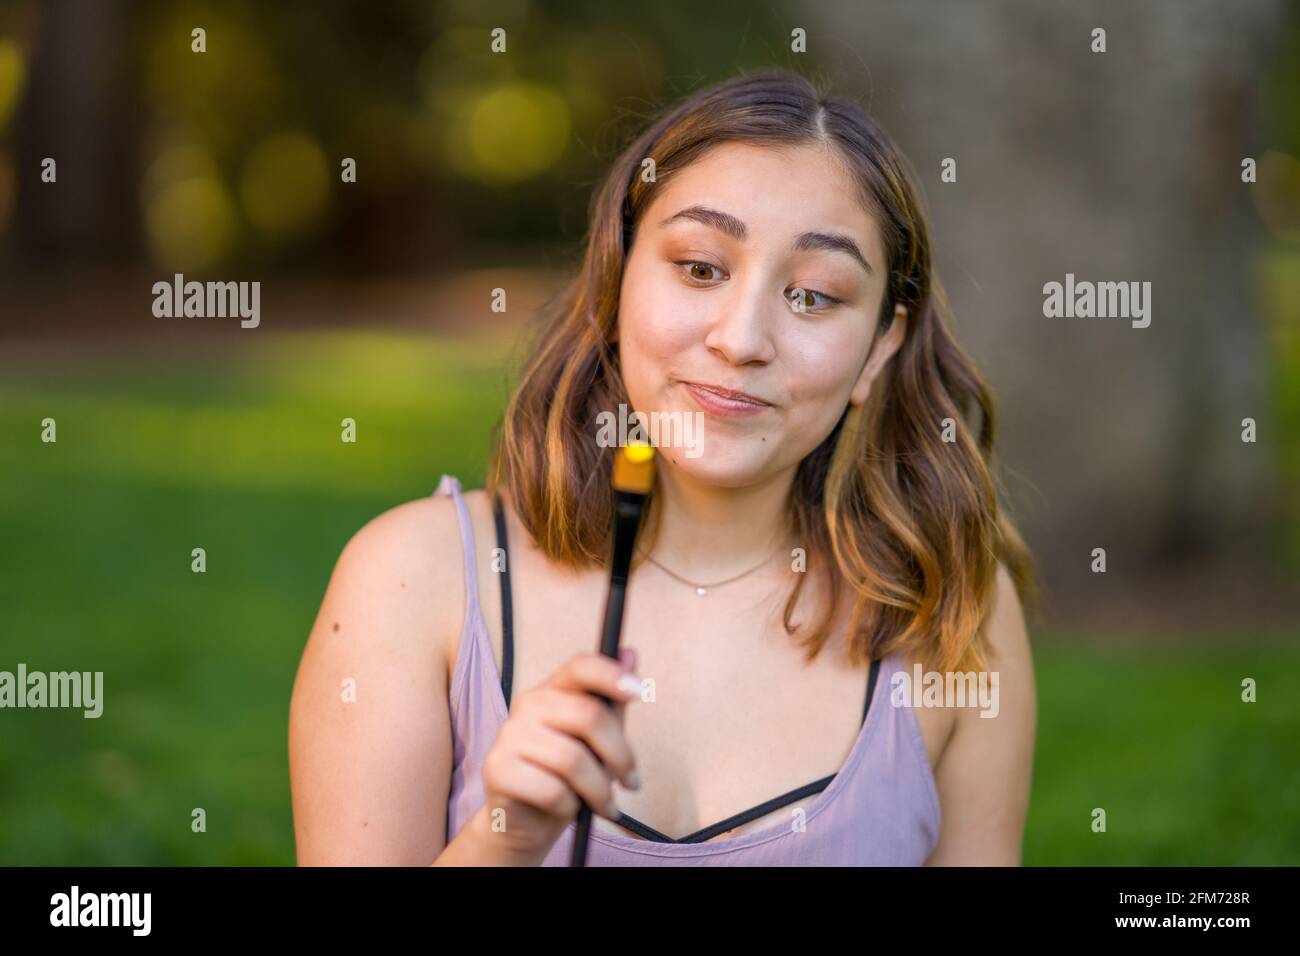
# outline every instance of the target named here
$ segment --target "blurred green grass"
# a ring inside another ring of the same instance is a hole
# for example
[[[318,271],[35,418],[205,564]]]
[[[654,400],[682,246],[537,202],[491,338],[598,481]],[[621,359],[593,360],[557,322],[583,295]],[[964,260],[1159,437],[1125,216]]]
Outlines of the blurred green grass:
[[[338,552],[360,525],[394,504],[431,493],[443,471],[458,475],[467,488],[482,485],[489,429],[505,399],[508,344],[500,340],[353,332],[261,335],[253,347],[223,353],[106,360],[92,353],[45,368],[33,361],[0,374],[0,669],[103,671],[106,705],[98,720],[68,710],[0,711],[0,864],[293,864],[294,853],[286,754],[287,708],[298,659]],[[1242,633],[1191,646],[1169,642],[1099,646],[1087,636],[1034,634],[1040,716],[1034,784],[1025,844],[1026,864],[1295,864],[1300,861],[1299,763],[1300,648]],[[1240,680],[1249,675],[1259,682],[1259,704],[1240,703]],[[40,442],[40,421],[57,419],[58,443]],[[357,420],[357,444],[339,441],[343,417]],[[207,574],[189,570],[193,547],[207,549]],[[1090,831],[1092,808],[1107,810],[1108,833]],[[206,810],[207,833],[191,832],[191,811]]]

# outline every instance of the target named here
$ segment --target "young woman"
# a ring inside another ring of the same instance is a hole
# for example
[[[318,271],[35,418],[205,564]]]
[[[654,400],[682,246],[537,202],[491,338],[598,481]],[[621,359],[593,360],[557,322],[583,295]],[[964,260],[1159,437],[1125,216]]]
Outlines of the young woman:
[[[289,744],[298,859],[301,864],[568,865],[580,800],[594,808],[588,865],[820,865],[1019,864],[1030,778],[1037,702],[1021,602],[1034,594],[1030,555],[1000,506],[991,461],[995,422],[989,389],[952,337],[916,193],[897,148],[861,109],[784,70],[737,77],[700,92],[662,116],[620,155],[596,195],[582,269],[548,313],[501,421],[485,489],[466,492],[447,474],[433,495],[386,511],[358,532],[341,554],[300,666],[292,697]],[[601,412],[617,416],[619,406],[702,422],[697,447],[659,447],[655,485],[630,580],[620,663],[596,653],[608,576],[612,448],[599,440]],[[990,680],[994,703],[919,696],[916,670]]]

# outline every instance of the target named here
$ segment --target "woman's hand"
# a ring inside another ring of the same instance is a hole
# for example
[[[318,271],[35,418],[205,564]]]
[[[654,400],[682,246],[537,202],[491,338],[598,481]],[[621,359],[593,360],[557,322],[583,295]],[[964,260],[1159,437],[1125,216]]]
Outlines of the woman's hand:
[[[515,696],[511,710],[482,766],[485,798],[479,828],[485,839],[502,841],[491,855],[525,865],[539,865],[585,801],[595,813],[614,819],[617,815],[612,789],[614,780],[633,790],[641,785],[634,772],[635,760],[624,731],[625,703],[640,699],[640,680],[634,675],[635,653],[623,648],[618,661],[599,653],[576,654],[542,683]],[[600,693],[614,702],[611,707],[592,694]]]

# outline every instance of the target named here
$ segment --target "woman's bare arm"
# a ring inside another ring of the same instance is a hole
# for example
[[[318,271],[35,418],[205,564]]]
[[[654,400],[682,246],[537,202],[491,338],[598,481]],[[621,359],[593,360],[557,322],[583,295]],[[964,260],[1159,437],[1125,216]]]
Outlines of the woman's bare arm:
[[[1020,865],[1030,787],[1037,714],[1035,684],[1029,643],[1020,602],[1008,572],[999,565],[996,604],[988,624],[989,670],[999,673],[996,717],[981,717],[979,707],[959,708],[951,738],[944,751],[935,775],[942,811],[941,838],[926,865]]]
[[[303,865],[430,865],[443,850],[452,753],[446,672],[448,646],[459,636],[465,610],[463,561],[454,499],[440,496],[412,501],[383,513],[357,532],[340,554],[303,655],[292,692],[289,723],[289,761],[298,864]]]

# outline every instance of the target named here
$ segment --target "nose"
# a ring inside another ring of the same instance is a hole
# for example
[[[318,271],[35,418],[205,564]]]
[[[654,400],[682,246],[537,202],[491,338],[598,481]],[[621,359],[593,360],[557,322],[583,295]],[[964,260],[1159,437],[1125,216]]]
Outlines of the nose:
[[[731,365],[769,364],[775,356],[774,334],[783,311],[788,312],[789,305],[779,292],[773,292],[771,283],[763,275],[754,274],[747,285],[734,281],[729,289],[730,294],[715,301],[717,310],[710,318],[705,343],[707,348]]]

